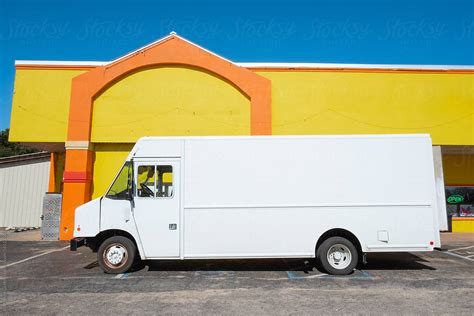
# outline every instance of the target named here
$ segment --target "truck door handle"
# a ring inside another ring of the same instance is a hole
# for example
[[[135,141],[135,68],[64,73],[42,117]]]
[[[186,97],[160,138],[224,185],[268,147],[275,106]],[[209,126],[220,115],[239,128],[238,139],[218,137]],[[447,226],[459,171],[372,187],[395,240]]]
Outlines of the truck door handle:
[[[177,228],[177,224],[175,223],[170,223],[169,226],[169,230],[176,230]]]

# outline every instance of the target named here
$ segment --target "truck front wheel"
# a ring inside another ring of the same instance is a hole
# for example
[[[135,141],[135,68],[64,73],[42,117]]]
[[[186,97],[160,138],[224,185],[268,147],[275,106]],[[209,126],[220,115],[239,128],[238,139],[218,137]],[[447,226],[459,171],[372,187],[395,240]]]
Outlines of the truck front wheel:
[[[114,274],[118,274],[123,273],[129,270],[133,264],[135,259],[136,253],[136,248],[133,242],[129,239],[125,237],[121,236],[114,236],[105,240],[100,246],[97,253],[99,265],[105,273]]]
[[[317,256],[323,268],[329,273],[333,275],[346,275],[351,273],[355,268],[358,262],[358,253],[356,248],[352,242],[342,237],[330,237],[322,243],[317,251]]]

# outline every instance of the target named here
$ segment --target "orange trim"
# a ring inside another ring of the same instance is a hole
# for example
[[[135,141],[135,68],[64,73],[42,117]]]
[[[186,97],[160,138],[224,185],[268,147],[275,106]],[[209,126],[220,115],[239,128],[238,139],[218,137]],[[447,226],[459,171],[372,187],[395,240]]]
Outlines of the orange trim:
[[[81,172],[66,171],[63,175],[63,182],[84,182],[91,181],[92,179],[92,174],[89,172]]]
[[[145,67],[165,65],[184,65],[203,69],[216,74],[231,83],[249,98],[251,103],[251,135],[271,135],[271,81],[245,68],[237,66],[197,47],[173,35],[168,39],[157,43],[133,54],[106,65],[98,67],[76,77],[72,81],[72,86],[68,133],[68,141],[82,141],[90,139],[93,99],[109,86],[132,72]]]
[[[445,186],[456,186],[460,187],[469,186],[474,186],[474,184],[445,184]]]
[[[452,217],[452,221],[474,221],[474,217]]]
[[[300,67],[296,68],[286,67],[281,67],[276,68],[272,67],[258,67],[254,68],[250,67],[246,69],[253,71],[265,71],[272,72],[270,71],[280,72],[284,71],[301,72],[351,72],[374,73],[405,73],[434,74],[432,73],[441,74],[473,74],[474,70],[460,69],[443,70],[441,69],[396,69],[374,68],[320,68]]]
[[[54,192],[56,191],[55,174],[55,155],[56,154],[52,153],[50,155],[50,168],[49,177],[48,192]]]

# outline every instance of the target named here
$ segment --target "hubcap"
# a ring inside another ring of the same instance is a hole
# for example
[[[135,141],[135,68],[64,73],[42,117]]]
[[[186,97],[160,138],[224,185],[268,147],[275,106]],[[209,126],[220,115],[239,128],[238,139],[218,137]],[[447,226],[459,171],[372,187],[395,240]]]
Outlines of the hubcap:
[[[350,264],[352,260],[352,256],[351,252],[348,247],[342,244],[336,244],[332,246],[331,246],[327,253],[327,259],[330,265],[334,268],[340,270],[347,268]]]
[[[122,267],[127,261],[128,257],[128,253],[126,249],[123,245],[119,244],[111,244],[104,252],[103,256],[104,260],[104,263],[109,267],[115,269]]]

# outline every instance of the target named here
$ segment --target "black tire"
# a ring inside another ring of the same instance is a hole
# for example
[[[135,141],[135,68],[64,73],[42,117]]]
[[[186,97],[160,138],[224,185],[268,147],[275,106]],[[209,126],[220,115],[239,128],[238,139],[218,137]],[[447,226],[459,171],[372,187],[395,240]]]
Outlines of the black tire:
[[[134,244],[131,240],[126,237],[120,236],[114,236],[105,240],[100,246],[97,253],[98,262],[100,267],[105,273],[112,274],[118,274],[126,272],[131,268],[135,261],[136,255],[136,248]],[[112,261],[108,260],[108,255],[110,255]],[[114,262],[120,260],[118,263],[114,264]]]
[[[353,243],[345,238],[341,237],[330,237],[324,241],[317,249],[317,258],[325,271],[333,275],[346,275],[352,273],[357,265],[359,255],[357,250]],[[330,259],[327,257],[331,257],[331,253],[335,258],[335,249],[344,250],[344,252],[338,252],[339,259]]]

